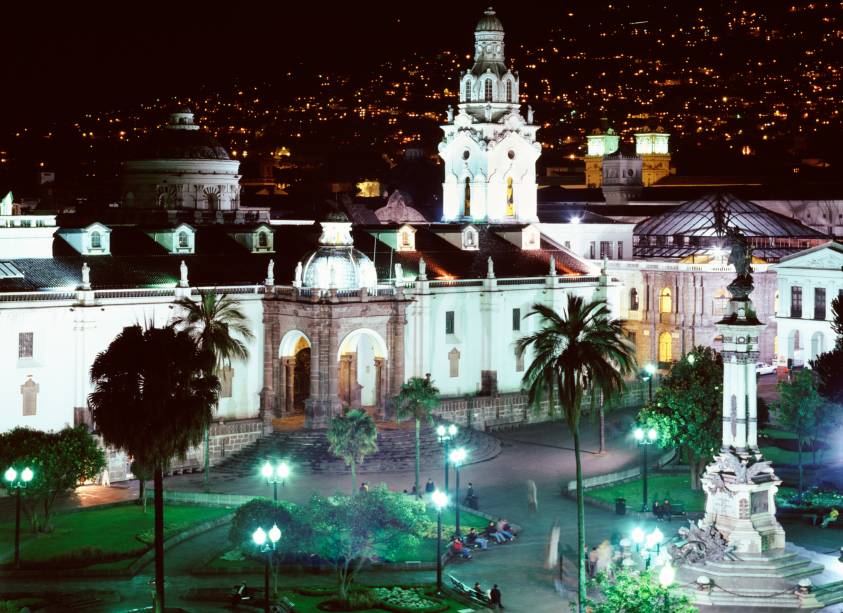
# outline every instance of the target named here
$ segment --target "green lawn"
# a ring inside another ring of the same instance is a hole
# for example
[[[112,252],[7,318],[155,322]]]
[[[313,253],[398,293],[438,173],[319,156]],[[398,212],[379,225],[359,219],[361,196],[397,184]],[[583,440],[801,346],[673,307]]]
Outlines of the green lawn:
[[[154,514],[150,508],[145,515],[141,506],[129,505],[104,508],[94,508],[55,516],[52,521],[54,529],[50,534],[31,534],[23,523],[21,537],[21,557],[24,562],[44,563],[49,560],[55,561],[64,560],[69,567],[86,566],[94,563],[122,567],[114,562],[139,556],[151,547]],[[165,505],[165,536],[169,538],[193,525],[217,518],[231,513],[229,509]],[[13,556],[14,522],[2,522],[0,526],[0,562],[9,563]]]
[[[287,597],[290,601],[294,603],[297,613],[324,613],[318,607],[319,604],[327,599],[323,596],[306,596],[293,591],[281,591],[282,595]],[[465,609],[476,610],[472,606],[447,598],[441,598],[448,607],[445,613],[454,613]],[[357,610],[356,613],[384,613],[385,609],[378,608]]]
[[[648,478],[648,489],[649,505],[656,499],[661,501],[668,497],[672,504],[683,503],[686,512],[703,512],[705,507],[705,493],[701,490],[694,491],[690,489],[690,472],[677,474],[651,474]],[[596,500],[614,504],[616,498],[622,497],[626,499],[628,507],[634,510],[640,509],[642,498],[642,481],[638,479],[633,481],[585,491],[585,497]],[[796,492],[793,488],[781,487],[776,496],[778,503]]]

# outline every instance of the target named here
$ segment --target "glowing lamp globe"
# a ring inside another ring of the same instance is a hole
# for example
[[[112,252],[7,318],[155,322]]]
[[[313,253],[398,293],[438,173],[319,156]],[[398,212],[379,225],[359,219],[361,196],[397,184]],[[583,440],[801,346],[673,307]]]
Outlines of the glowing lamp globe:
[[[648,374],[652,375],[656,372],[656,368],[654,364],[650,363],[645,366],[645,370]]]
[[[452,437],[456,436],[458,429],[456,425],[454,424],[450,424],[448,428],[448,434]]]
[[[17,476],[17,471],[13,468],[9,467],[6,472],[5,470],[4,476],[5,480],[9,482],[14,482]]]
[[[437,434],[437,436],[441,437],[445,436],[446,432],[446,429],[444,425],[439,425],[436,430]]]
[[[256,545],[260,546],[264,545],[267,539],[267,533],[263,529],[259,527],[255,531],[252,536],[253,541]]]
[[[268,533],[269,539],[273,544],[278,542],[281,537],[281,531],[275,523]]]
[[[264,478],[269,479],[273,476],[273,470],[272,466],[268,460],[262,467],[261,472]]]
[[[644,433],[643,429],[639,428],[636,428],[634,432],[634,438],[638,441],[642,441],[644,437]]]
[[[632,530],[631,537],[634,543],[640,545],[644,540],[645,536],[643,530],[639,527],[637,527]]]
[[[466,449],[461,447],[454,450],[450,453],[450,459],[452,463],[458,465],[463,463],[466,458],[467,454]]]
[[[285,462],[281,462],[277,468],[277,474],[279,478],[283,480],[287,478],[290,474],[290,470],[289,465]]]
[[[647,436],[650,441],[655,441],[657,438],[657,431],[652,428],[648,430],[647,435]]]
[[[448,495],[445,493],[437,489],[431,495],[431,499],[435,507],[440,510],[448,505]]]
[[[659,582],[662,587],[666,588],[673,584],[675,577],[676,572],[674,568],[668,563],[663,566],[659,574]]]

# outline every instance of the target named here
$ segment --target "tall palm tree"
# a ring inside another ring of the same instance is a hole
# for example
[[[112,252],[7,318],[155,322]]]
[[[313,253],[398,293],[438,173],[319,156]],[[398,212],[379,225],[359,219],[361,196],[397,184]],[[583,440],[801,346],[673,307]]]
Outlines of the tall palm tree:
[[[207,291],[199,290],[199,300],[195,301],[186,296],[175,302],[182,312],[174,318],[171,325],[179,329],[187,330],[200,349],[209,352],[213,357],[212,374],[218,375],[224,367],[230,367],[232,360],[248,360],[249,352],[244,341],[250,341],[255,337],[247,324],[247,318],[241,309],[239,302],[223,294],[219,296],[214,288]],[[205,431],[204,458],[204,486],[208,488],[209,476],[209,428]]]
[[[364,409],[351,409],[347,414],[335,417],[331,420],[327,433],[327,437],[331,453],[345,461],[350,468],[352,483],[351,493],[354,494],[356,490],[356,465],[362,463],[366,456],[377,451],[377,428],[374,420]]]
[[[535,304],[529,316],[539,315],[540,330],[517,340],[516,347],[519,357],[532,348],[533,358],[523,377],[523,383],[528,392],[530,404],[537,410],[546,398],[550,414],[554,414],[557,401],[573,438],[576,467],[578,530],[578,610],[584,611],[586,591],[585,561],[582,556],[585,545],[585,535],[580,436],[579,429],[584,389],[601,390],[604,399],[613,397],[625,387],[624,376],[635,371],[635,349],[623,334],[620,322],[613,319],[605,302],[597,301],[586,303],[581,297],[568,295],[567,305],[559,314],[546,305]]]
[[[403,384],[400,392],[395,398],[398,417],[403,419],[409,417],[415,419],[415,492],[420,497],[420,428],[422,420],[428,424],[432,422],[432,411],[440,404],[439,390],[433,385],[429,374],[425,377],[413,377]]]
[[[164,559],[163,474],[174,456],[184,457],[190,447],[198,444],[211,419],[213,407],[217,399],[219,383],[216,377],[209,374],[212,356],[198,349],[193,339],[185,332],[178,332],[171,327],[142,329],[139,325],[125,328],[95,360],[91,368],[91,379],[95,387],[89,398],[93,420],[107,444],[123,450],[143,465],[152,468],[154,485],[154,512],[156,593],[155,612],[164,611]]]

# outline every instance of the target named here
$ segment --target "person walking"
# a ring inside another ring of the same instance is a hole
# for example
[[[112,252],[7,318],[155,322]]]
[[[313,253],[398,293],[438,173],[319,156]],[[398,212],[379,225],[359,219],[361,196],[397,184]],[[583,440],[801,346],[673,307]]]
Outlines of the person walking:
[[[545,564],[545,568],[549,570],[555,569],[559,563],[559,554],[558,549],[561,529],[558,517],[551,528]]]
[[[501,591],[495,583],[490,591],[490,599],[491,607],[493,611],[499,611],[504,609],[501,600]]]
[[[526,481],[527,491],[528,510],[531,512],[537,512],[537,488],[535,482],[531,480]]]

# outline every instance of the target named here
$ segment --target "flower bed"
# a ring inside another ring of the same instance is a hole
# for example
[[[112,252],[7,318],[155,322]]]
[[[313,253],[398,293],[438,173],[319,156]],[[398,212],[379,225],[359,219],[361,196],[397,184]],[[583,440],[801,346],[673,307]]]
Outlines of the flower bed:
[[[448,610],[448,605],[427,596],[422,588],[383,587],[385,588],[373,588],[372,591],[379,601],[382,608],[397,613],[415,612],[420,613],[437,613]]]

